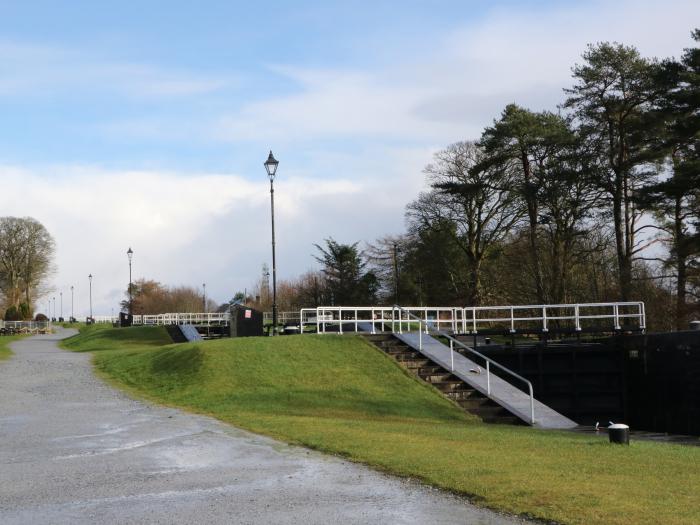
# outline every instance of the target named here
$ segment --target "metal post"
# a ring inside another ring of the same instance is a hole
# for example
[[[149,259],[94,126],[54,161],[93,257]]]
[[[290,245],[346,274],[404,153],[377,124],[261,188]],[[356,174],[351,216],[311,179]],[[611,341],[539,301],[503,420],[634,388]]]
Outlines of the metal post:
[[[421,326],[420,325],[420,320],[419,322],[419,349],[421,352],[423,348],[422,341],[422,337],[423,331]],[[409,322],[410,324],[410,320],[409,318]],[[410,332],[410,327],[409,330]]]
[[[490,361],[486,361],[487,381],[487,393],[490,397],[491,392],[490,381]]]
[[[133,315],[133,303],[132,280],[132,262],[133,250],[129,247],[127,252],[129,264],[129,290],[128,288],[129,296],[129,304],[128,311],[129,315]]]
[[[271,210],[271,219],[272,241],[272,249],[273,293],[273,300],[272,309],[273,317],[272,334],[275,335],[277,331],[277,318],[276,287],[276,264],[275,241],[274,203],[274,194],[273,179],[270,180]]]
[[[202,284],[203,290],[203,311],[206,315],[207,311],[206,290],[206,283],[204,283]]]
[[[72,286],[70,287],[71,293],[71,323],[74,318],[74,286]]]
[[[91,273],[88,277],[89,277],[89,307],[90,319],[94,318],[93,317],[92,300],[92,281],[93,277]]]
[[[60,295],[60,314],[59,318],[63,318],[63,308],[62,299],[63,295],[62,290],[59,295]]]
[[[548,331],[547,322],[547,317],[546,308],[547,307],[543,306],[542,311],[542,316],[543,326],[542,330],[543,332],[547,332]]]

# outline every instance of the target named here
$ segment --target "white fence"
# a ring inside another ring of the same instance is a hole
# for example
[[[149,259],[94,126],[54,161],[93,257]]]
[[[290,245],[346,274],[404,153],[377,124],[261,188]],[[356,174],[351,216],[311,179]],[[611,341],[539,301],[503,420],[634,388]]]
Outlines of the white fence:
[[[149,326],[168,325],[179,325],[190,324],[200,326],[227,326],[230,321],[230,315],[227,311],[226,313],[171,313],[148,315],[133,315],[133,325],[145,325]],[[94,323],[108,323],[113,324],[119,322],[119,316],[94,316]]]
[[[116,316],[94,316],[93,319],[95,323],[102,324],[108,323],[111,324],[118,323],[120,317]]]
[[[298,323],[300,318],[300,313],[297,311],[286,311],[282,312],[278,312],[278,323],[283,324],[285,323],[296,322]],[[273,315],[272,312],[263,312],[263,318],[264,322],[272,322]]]
[[[227,312],[223,313],[169,313],[154,315],[134,315],[133,324],[138,325],[154,326],[159,325],[184,325],[186,324],[200,326],[227,326],[230,321],[230,314]]]
[[[389,331],[401,333],[406,329],[411,331],[411,325],[416,323],[413,316],[425,322],[426,326],[433,329],[465,334],[476,334],[482,331],[503,331],[513,333],[520,331],[536,331],[547,332],[551,330],[594,331],[603,331],[627,329],[644,331],[646,327],[644,302],[615,302],[611,303],[597,303],[468,307],[463,308],[447,307],[324,307],[301,309],[299,315],[301,331],[306,327],[315,326],[317,332],[336,331],[342,333],[350,327],[350,331]]]
[[[50,333],[52,330],[52,325],[51,321],[4,321],[0,320],[0,334],[37,334]]]

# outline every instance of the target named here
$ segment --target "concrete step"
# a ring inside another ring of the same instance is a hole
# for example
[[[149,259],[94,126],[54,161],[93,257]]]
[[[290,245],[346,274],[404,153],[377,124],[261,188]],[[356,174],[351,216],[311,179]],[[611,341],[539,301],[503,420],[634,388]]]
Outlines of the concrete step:
[[[452,374],[443,370],[442,371],[425,374],[418,373],[418,376],[425,381],[432,383],[450,381],[456,380],[462,382]]]
[[[491,401],[485,397],[468,397],[470,398],[455,400],[459,405],[466,410],[474,413],[489,403]]]
[[[409,362],[418,361],[427,363],[431,362],[423,356],[419,354],[415,353],[402,353],[400,354],[387,354],[389,355],[399,362]]]
[[[416,370],[417,375],[421,376],[426,375],[434,374],[443,372],[444,370],[443,368],[437,365],[433,366],[428,366],[420,368]]]
[[[453,390],[445,393],[446,397],[447,397],[455,401],[467,400],[472,399],[488,399],[479,392],[470,388],[466,387],[463,389],[457,390]]]
[[[406,353],[411,353],[417,355],[423,355],[416,351],[406,346],[397,346],[395,347],[383,348],[384,352],[391,355],[398,355]]]
[[[464,388],[464,383],[459,380],[453,381],[447,380],[449,381],[438,381],[430,383],[435,387],[443,392],[448,392],[456,390],[460,390]]]
[[[432,364],[430,360],[424,359],[415,359],[411,360],[397,360],[398,363],[408,369],[412,372],[414,372],[419,369]]]

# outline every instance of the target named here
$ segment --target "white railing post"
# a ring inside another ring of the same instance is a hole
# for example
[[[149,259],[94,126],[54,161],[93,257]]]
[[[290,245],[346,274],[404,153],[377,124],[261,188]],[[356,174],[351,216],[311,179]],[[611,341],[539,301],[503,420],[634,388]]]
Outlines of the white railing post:
[[[490,397],[491,394],[491,390],[490,373],[490,361],[486,360],[487,384],[487,393]]]
[[[358,330],[358,310],[356,309],[354,310],[355,324],[355,331],[357,334]]]
[[[546,306],[542,306],[542,331],[544,332],[548,332],[547,319],[547,314],[546,310],[547,310]]]
[[[535,422],[534,407],[534,394],[532,385],[529,381],[528,383],[530,399],[530,420],[532,425],[534,426]]]
[[[419,351],[422,351],[423,347],[422,342],[422,337],[423,331],[419,321]]]
[[[515,333],[514,320],[514,309],[512,306],[510,309],[510,317],[511,315],[510,324],[510,331],[511,333]]]
[[[576,331],[581,331],[580,318],[580,313],[579,304],[576,304],[574,308],[575,310],[575,327]]]
[[[615,330],[620,330],[619,313],[619,308],[617,303],[613,305],[613,311],[615,326]]]

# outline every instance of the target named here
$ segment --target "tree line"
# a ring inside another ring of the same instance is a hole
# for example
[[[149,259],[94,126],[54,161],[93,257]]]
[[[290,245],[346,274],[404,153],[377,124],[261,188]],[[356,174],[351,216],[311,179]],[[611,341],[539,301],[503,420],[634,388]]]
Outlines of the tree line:
[[[368,304],[385,303],[458,305],[517,304],[644,300],[656,328],[686,328],[688,320],[699,313],[700,281],[700,49],[696,46],[683,51],[680,59],[650,59],[642,56],[636,48],[616,43],[589,44],[580,63],[572,68],[573,85],[564,89],[565,100],[551,111],[535,111],[510,103],[478,139],[458,142],[441,149],[424,169],[428,188],[406,207],[406,233],[382,238],[360,249],[358,243],[344,245],[331,238],[315,248],[322,270],[279,284],[279,304],[282,309],[323,304]],[[270,295],[262,278],[249,298],[263,304]],[[691,32],[695,42],[700,41],[700,29]]]
[[[4,320],[28,320],[33,318],[35,300],[44,292],[43,288],[52,273],[55,243],[51,235],[41,223],[30,217],[8,217],[0,217],[0,311],[4,313]]]

